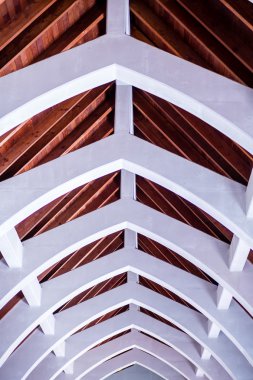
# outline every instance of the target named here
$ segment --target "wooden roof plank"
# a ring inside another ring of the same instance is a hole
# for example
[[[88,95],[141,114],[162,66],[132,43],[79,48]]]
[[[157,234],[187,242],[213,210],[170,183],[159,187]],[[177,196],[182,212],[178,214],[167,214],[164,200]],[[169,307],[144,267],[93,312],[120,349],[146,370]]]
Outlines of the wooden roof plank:
[[[117,173],[102,178],[91,183],[89,187],[85,191],[81,191],[67,203],[67,201],[64,205],[58,212],[50,221],[47,225],[47,230],[58,226],[74,219],[80,216],[93,211],[98,208],[113,194],[119,190],[119,186],[114,182]],[[44,228],[41,232],[45,231]]]
[[[11,175],[23,172],[36,165],[36,157],[41,156],[41,151],[48,149],[54,145],[58,135],[63,134],[67,127],[71,123],[92,107],[94,107],[93,103],[102,96],[103,96],[110,86],[106,85],[72,98],[50,109],[39,118],[32,124],[27,125],[27,131],[22,138],[15,142],[9,151],[5,152],[3,156],[0,159],[1,179],[6,178]]]
[[[159,187],[159,188],[150,181],[148,181],[138,176],[137,186],[142,192],[140,200],[151,207],[156,209],[161,212],[185,223],[226,242],[230,240],[227,233],[226,229],[221,228],[217,228],[215,224],[209,217],[201,212],[201,210],[193,209],[192,205],[187,204],[183,199]],[[143,200],[143,195],[146,197]]]
[[[0,58],[0,75],[6,67],[10,64],[26,49],[37,39],[43,34],[62,17],[76,4],[78,0],[62,0],[60,4],[58,3],[53,4],[50,8],[37,19],[27,28],[18,36],[1,51]]]
[[[138,19],[138,23],[144,24],[149,38],[155,42],[158,47],[164,48],[169,52],[177,56],[206,67],[209,65],[186,43],[182,40],[180,36],[176,34],[172,27],[167,23],[166,23],[159,17],[143,2],[136,0],[131,0],[131,11],[136,18]]]
[[[242,43],[241,36],[240,36],[233,32],[233,25],[227,21],[222,13],[220,17],[212,6],[212,4],[210,1],[200,2],[195,0],[191,0],[191,2],[184,0],[178,0],[179,4],[180,4],[210,33],[245,66],[253,73],[253,59],[250,57],[252,56],[253,44],[252,40],[247,43]]]
[[[160,259],[178,267],[184,270],[208,281],[214,283],[214,281],[199,268],[189,261],[180,256],[173,251],[164,246],[163,246],[156,242],[144,236],[139,236],[140,244],[146,247],[144,251],[152,255],[152,256],[160,258]]]
[[[122,243],[121,232],[118,232],[101,239],[94,243],[92,243],[85,247],[79,250],[74,253],[57,265],[57,268],[52,270],[50,275],[47,275],[48,270],[43,273],[43,277],[47,276],[46,279],[50,279],[65,273],[70,270],[86,264],[103,256],[106,254],[113,252],[122,247]]]
[[[29,2],[29,3],[18,16],[15,20],[11,21],[0,30],[0,52],[4,48],[14,39],[22,32],[35,20],[53,4],[58,0],[33,0]]]
[[[134,102],[135,106],[144,116],[148,121],[151,128],[156,128],[156,133],[159,132],[162,140],[167,141],[167,144],[164,144],[169,151],[172,144],[176,148],[176,153],[187,159],[198,163],[203,166],[207,167],[213,170],[215,170],[213,163],[208,160],[206,155],[203,155],[201,150],[199,150],[195,142],[190,141],[186,133],[178,128],[172,120],[164,119],[163,115],[157,109],[153,107],[148,103],[146,99],[140,92],[136,91],[134,98],[135,98]]]
[[[34,62],[36,62],[40,60],[45,59],[62,51],[65,51],[75,46],[80,40],[82,38],[86,35],[103,20],[105,19],[105,12],[103,8],[97,6],[92,8],[88,11],[73,25],[69,28],[50,46],[41,54],[36,58]]]
[[[182,30],[181,34],[186,33],[188,42],[190,39],[192,45],[212,67],[217,72],[239,82],[253,86],[253,80],[248,71],[239,61],[235,60],[232,54],[224,48],[225,47],[208,32],[188,13],[174,0],[155,0],[156,2],[161,8],[174,22]]]
[[[232,0],[218,0],[228,9],[239,19],[252,31],[253,31],[253,6],[250,2],[249,0],[242,0],[238,1]]]
[[[229,139],[219,133],[201,120],[186,112],[170,103],[158,98],[156,98],[148,93],[145,93],[145,97],[150,101],[153,106],[173,124],[174,124],[179,131],[188,138],[192,145],[196,147],[203,156],[207,157],[208,161],[212,164],[214,169],[221,174],[233,179],[244,184],[248,184],[249,177],[251,170],[252,157],[247,157],[236,144]]]
[[[39,163],[43,164],[75,150],[83,146],[88,144],[87,141],[88,137],[93,134],[102,124],[108,116],[112,111],[113,107],[110,101],[106,101],[100,105],[97,111],[95,110],[95,114],[92,113],[88,118],[81,123],[69,134],[60,143],[56,145],[54,149],[47,154]]]

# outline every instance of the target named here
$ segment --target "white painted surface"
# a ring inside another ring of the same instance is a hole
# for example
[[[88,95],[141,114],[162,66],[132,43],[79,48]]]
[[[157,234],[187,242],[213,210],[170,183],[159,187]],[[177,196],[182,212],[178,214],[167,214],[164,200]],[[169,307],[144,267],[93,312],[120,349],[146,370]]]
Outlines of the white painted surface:
[[[87,375],[83,377],[86,380],[98,379],[102,380],[121,369],[133,364],[139,364],[143,366],[158,375],[167,380],[182,380],[185,378],[183,376],[178,374],[173,370],[168,368],[168,366],[161,361],[151,355],[144,352],[135,348],[114,358],[102,364]]]
[[[241,238],[245,240],[249,245],[253,246],[253,221],[247,218],[245,212],[245,187],[212,171],[191,162],[183,158],[157,147],[134,136],[118,134],[107,138],[74,152],[5,181],[0,184],[0,194],[2,201],[0,206],[1,216],[0,233],[4,233],[41,207],[69,191],[90,181],[117,170],[124,169],[147,178],[176,193],[207,212]],[[47,181],[43,180],[47,176]]]
[[[69,337],[83,325],[119,306],[130,304],[131,314],[142,306],[169,320],[181,328],[201,345],[198,360],[175,346],[169,357],[178,357],[178,351],[197,365],[197,374],[189,372],[189,364],[184,358],[179,368],[188,370],[185,378],[192,379],[205,373],[213,380],[209,372],[217,370],[217,365],[211,354],[227,370],[234,380],[252,380],[252,368],[245,359],[253,363],[252,321],[245,311],[231,299],[233,295],[252,315],[252,265],[247,262],[248,251],[253,245],[252,194],[252,179],[246,187],[129,135],[133,129],[131,84],[171,102],[196,115],[244,147],[249,152],[253,153],[252,110],[253,90],[147,45],[130,37],[129,5],[127,0],[108,0],[107,35],[93,41],[9,75],[0,79],[0,91],[5,94],[0,106],[0,135],[31,116],[57,103],[81,92],[112,80],[117,80],[115,123],[116,135],[0,184],[0,248],[7,265],[2,260],[0,267],[4,285],[2,293],[2,306],[21,289],[29,305],[21,301],[3,320],[0,324],[2,363],[26,336],[39,324],[45,335],[37,329],[11,356],[1,369],[0,376],[4,379],[26,379],[29,374],[43,374],[43,366],[56,352],[55,363],[65,363],[63,378],[72,376],[82,359],[73,356],[66,364]],[[135,198],[135,174],[145,177],[165,187],[186,199],[210,214],[234,233],[231,247],[174,220],[126,199],[30,240],[22,245],[14,228],[21,220],[59,196],[89,181],[117,170],[122,170],[123,177],[122,198]],[[141,233],[172,249],[195,264],[219,282],[218,288],[178,269],[130,249],[126,249],[39,286],[37,278],[39,273],[77,248],[122,228],[126,230],[126,247],[135,247],[136,234]],[[96,368],[84,378],[105,378],[118,369],[137,362],[166,378],[178,379],[183,377],[168,372],[161,356],[155,355],[161,349],[147,353],[135,349],[101,364],[98,356],[84,353],[73,346],[77,356],[83,354],[86,361],[91,357]],[[91,286],[124,271],[128,272],[128,284],[60,313],[54,318],[52,313],[67,300]],[[137,285],[139,275],[143,275],[172,291],[201,311],[201,314]],[[137,347],[138,336],[131,332],[132,341],[123,347]],[[93,352],[100,352],[105,361],[106,352],[97,347]],[[119,353],[108,342],[107,347],[112,347],[111,355]],[[35,246],[41,255],[33,255]],[[139,348],[144,349],[148,339]],[[222,380],[228,376],[223,372]],[[95,304],[100,299],[101,305]]]
[[[70,376],[65,376],[66,379],[73,379],[80,380],[88,375],[98,367],[108,360],[113,358],[118,355],[131,349],[137,349],[143,351],[164,363],[168,365],[168,373],[171,372],[172,376],[174,371],[171,371],[171,368],[177,372],[188,380],[197,380],[194,369],[187,360],[175,351],[162,343],[147,336],[142,333],[135,330],[132,331],[120,337],[114,339],[109,342],[105,343],[98,347],[94,348],[75,361],[74,373]],[[60,377],[64,378],[64,375]]]
[[[209,349],[216,360],[223,365],[230,374],[235,374],[233,379],[252,379],[252,367],[248,362],[225,335],[221,333],[217,339],[212,339],[208,338],[206,326],[207,320],[202,314],[141,286],[136,284],[126,284],[61,312],[56,315],[56,333],[51,336],[47,336],[37,330],[13,353],[9,359],[3,366],[0,372],[0,376],[14,379],[13,368],[19,369],[19,376],[18,380],[25,379],[28,375],[50,352],[56,346],[81,328],[95,319],[105,314],[122,306],[132,303],[145,308],[170,321],[192,337],[203,346]],[[122,257],[125,255],[118,255]]]
[[[10,269],[0,264],[0,273],[3,283],[0,292],[2,303],[6,303],[10,298],[31,281],[32,277],[38,275],[55,263],[81,247],[111,233],[127,228],[151,238],[173,250],[202,269],[230,292],[249,312],[253,315],[253,294],[251,290],[253,275],[253,269],[251,264],[247,263],[243,272],[239,273],[230,271],[228,267],[229,247],[228,245],[206,234],[137,202],[127,199],[118,201],[61,226],[28,240],[24,244],[24,260],[22,269]],[[182,235],[186,239],[181,239]],[[37,255],[33,255],[36,250]]]
[[[99,344],[103,341],[112,337],[117,334],[134,328],[151,336],[176,350],[194,365],[202,370],[210,380],[214,380],[219,376],[224,379],[230,378],[214,358],[209,361],[199,359],[200,346],[191,338],[186,334],[140,312],[131,310],[109,319],[70,337],[66,341],[68,349],[64,360],[55,360],[54,354],[49,354],[36,368],[30,375],[30,379],[43,380],[46,378],[54,380],[66,366],[68,366],[90,349]]]
[[[109,380],[129,380],[130,378],[133,380],[161,380],[161,377],[142,367],[138,365],[134,365],[132,366],[127,368],[113,375],[108,377]]]
[[[114,80],[119,80],[154,94],[179,106],[194,114],[234,140],[252,153],[253,149],[253,134],[252,130],[253,114],[252,108],[253,90],[175,56],[155,48],[126,35],[112,33],[92,41],[8,75],[0,79],[0,92],[5,94],[0,108],[0,129],[2,134],[39,112],[70,97],[101,84]],[[135,51],[134,60],[131,52]],[[25,93],[21,90],[26,87]]]

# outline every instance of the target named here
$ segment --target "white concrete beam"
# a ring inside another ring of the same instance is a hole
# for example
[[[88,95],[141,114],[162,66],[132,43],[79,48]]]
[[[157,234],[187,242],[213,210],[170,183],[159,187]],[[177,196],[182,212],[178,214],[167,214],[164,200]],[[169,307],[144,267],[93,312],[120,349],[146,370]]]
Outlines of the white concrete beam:
[[[213,357],[209,362],[200,360],[198,344],[186,334],[177,329],[171,327],[166,324],[143,313],[132,311],[127,311],[120,314],[83,331],[75,334],[67,339],[68,349],[63,362],[56,361],[53,354],[49,354],[36,368],[30,376],[30,380],[45,380],[43,379],[53,380],[57,378],[65,366],[69,365],[75,361],[88,351],[102,342],[118,334],[128,330],[133,329],[141,331],[171,347],[182,355],[192,363],[193,368],[196,367],[201,369],[209,379],[215,379],[220,376],[223,380],[231,378]]]
[[[116,79],[125,82],[156,95],[177,105],[199,117],[226,135],[252,153],[253,149],[253,143],[252,120],[253,116],[252,105],[253,90],[207,70],[125,35],[108,34],[90,42],[6,76],[0,79],[0,93],[6,94],[1,101],[0,120],[1,135],[15,126],[43,110],[86,90]],[[133,50],[135,54],[135,60],[131,59]],[[114,0],[118,7],[121,1]],[[26,88],[25,93],[22,88]],[[87,59],[83,60],[84,55]]]
[[[75,370],[72,376],[67,377],[70,379],[74,379],[79,380],[86,377],[93,371],[105,362],[110,359],[117,356],[126,351],[137,348],[166,364],[167,364],[167,371],[173,375],[172,369],[189,380],[197,380],[191,364],[181,355],[173,349],[154,339],[135,330],[132,330],[131,332],[108,342],[87,352],[75,361]],[[64,374],[61,378],[65,378]]]
[[[180,157],[128,134],[123,136],[119,135],[114,135],[60,158],[8,180],[1,182],[0,187],[0,196],[2,200],[0,207],[0,214],[2,218],[1,230],[6,231],[46,204],[69,191],[90,181],[115,171],[123,169],[144,177],[176,193],[202,209],[223,224],[241,239],[245,240],[248,244],[253,246],[253,221],[246,218],[242,205],[245,192],[245,187],[239,184]],[[43,181],[46,175],[49,181]],[[198,181],[191,180],[198,176]],[[209,183],[213,183],[210,189]],[[27,197],[23,196],[25,191]],[[34,188],[36,183],[36,192]]]
[[[12,228],[12,229],[6,232],[1,236],[0,237],[0,250],[6,262],[10,268],[19,268],[22,266],[23,252],[23,246],[17,233],[15,228]]]
[[[129,35],[130,33],[130,19],[129,0],[107,0],[106,26],[106,30],[107,34],[125,34]]]
[[[115,112],[114,133],[117,134],[129,134],[129,133],[133,134],[133,111],[132,90],[132,86],[122,83],[117,82],[116,89],[115,108]]]
[[[204,372],[200,369],[198,368],[196,371],[196,377],[203,377],[204,376]]]
[[[230,246],[229,257],[229,267],[230,271],[234,272],[238,272],[242,271],[244,267],[247,260],[250,249],[250,245],[241,238],[240,238],[235,235],[234,235]]]
[[[69,364],[65,367],[64,367],[63,371],[68,375],[70,375],[74,373],[74,362],[73,362]]]
[[[35,278],[31,279],[27,285],[23,288],[22,287],[22,291],[27,301],[30,306],[40,306],[41,304],[41,286],[36,276]]]
[[[209,320],[208,321],[208,337],[212,339],[216,339],[218,337],[221,330],[219,326],[218,326],[216,322]]]
[[[42,334],[36,329],[11,356],[0,371],[0,376],[17,380],[26,376],[39,364],[52,349],[56,345],[69,337],[91,321],[113,310],[130,303],[134,303],[151,311],[168,320],[185,332],[204,347],[208,348],[217,361],[222,365],[235,380],[241,380],[252,379],[252,367],[248,362],[224,334],[220,334],[217,339],[212,339],[208,338],[205,328],[206,324],[206,319],[203,315],[199,313],[148,289],[139,285],[126,284],[61,312],[57,316],[57,334],[50,336],[43,335],[43,345],[41,345]],[[122,258],[125,255],[117,255]],[[197,288],[192,288],[195,292]]]
[[[155,374],[149,370],[141,366],[137,365],[132,365],[134,366],[129,367],[118,372],[114,374],[110,377],[110,380],[127,380],[131,379],[146,380],[161,380],[160,376],[159,376]]]
[[[232,294],[225,288],[220,285],[218,285],[217,292],[217,308],[220,310],[227,310],[229,307],[231,303],[232,299]]]
[[[115,357],[102,364],[91,372],[84,378],[87,380],[91,380],[104,379],[117,372],[121,370],[134,364],[138,364],[148,369],[154,373],[160,376],[166,380],[184,380],[184,377],[173,370],[168,368],[168,366],[161,361],[154,357],[148,354],[143,351],[137,349],[133,349],[129,351]]]
[[[40,323],[40,326],[45,335],[54,335],[55,333],[55,319],[53,315],[51,314],[50,314],[44,318]]]
[[[246,213],[249,218],[252,218],[253,216],[253,171],[251,171],[251,173],[247,187],[246,192]]]
[[[10,354],[19,344],[44,318],[52,313],[67,301],[93,286],[116,275],[130,271],[145,277],[150,280],[171,291],[192,305],[202,313],[216,326],[223,331],[238,349],[242,351],[249,361],[253,363],[253,352],[251,351],[253,336],[253,322],[251,318],[237,303],[233,301],[233,307],[230,307],[226,312],[217,309],[216,305],[213,301],[215,297],[217,290],[216,286],[185,271],[173,266],[135,249],[128,249],[128,253],[121,253],[117,252],[90,263],[49,281],[43,283],[42,288],[43,294],[41,306],[37,308],[29,308],[25,303],[20,303],[12,310],[8,314],[1,323],[0,332],[2,339],[1,351],[2,355],[2,360],[6,360]],[[214,336],[213,330],[210,330],[210,337]],[[22,318],[18,317],[22,314]],[[14,323],[18,319],[18,323]],[[8,334],[4,333],[8,330]]]
[[[120,195],[121,199],[135,199],[135,190],[136,186],[135,181],[135,176],[134,174],[130,172],[125,170],[121,170],[121,178],[120,191]]]
[[[53,351],[55,354],[55,356],[60,357],[64,357],[66,352],[66,345],[65,341],[64,341],[60,343],[55,347],[54,347]]]
[[[116,86],[115,113],[115,119],[114,134],[121,134],[123,138],[123,136],[129,134],[133,134],[134,130],[133,125],[133,110],[132,87],[123,83],[117,83]],[[121,199],[129,199],[136,200],[136,181],[135,174],[125,170],[121,170],[120,195]],[[124,229],[124,247],[138,248],[138,237],[137,233],[128,229]],[[137,283],[139,282],[139,278],[138,274],[131,272],[127,272],[127,282],[130,283],[132,282]],[[131,304],[129,306],[130,310],[139,310],[138,306]]]
[[[210,350],[209,349],[205,347],[201,347],[201,359],[202,359],[206,361],[210,359],[212,354]]]
[[[136,239],[137,235],[135,231],[129,229],[125,229],[124,232],[124,247],[127,248],[137,248],[137,243]]]
[[[225,259],[228,254],[228,245],[206,234],[137,202],[125,199],[116,202],[52,230],[26,241],[24,245],[24,265],[21,271],[13,271],[4,266],[0,266],[0,272],[3,284],[0,288],[1,305],[5,304],[33,278],[71,253],[92,242],[109,234],[125,229],[130,229],[156,241],[174,251],[191,262],[205,272],[230,292],[236,300],[246,308],[253,315],[253,294],[251,290],[251,286],[253,279],[253,267],[247,263],[244,271],[240,273],[230,271]],[[181,236],[187,236],[187,239],[181,239]],[[38,252],[36,257],[34,251]]]

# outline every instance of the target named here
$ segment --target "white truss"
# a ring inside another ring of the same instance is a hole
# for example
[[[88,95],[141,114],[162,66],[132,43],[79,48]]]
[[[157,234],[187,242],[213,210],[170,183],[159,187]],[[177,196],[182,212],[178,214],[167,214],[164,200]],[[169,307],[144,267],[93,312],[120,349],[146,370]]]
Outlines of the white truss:
[[[29,118],[47,108],[84,91],[114,80],[118,80],[147,91],[173,103],[199,117],[237,142],[252,153],[253,149],[253,134],[252,130],[253,114],[252,108],[253,90],[248,88],[186,61],[122,34],[111,33],[73,49],[4,77],[0,81],[0,92],[6,95],[2,99],[0,118],[1,117],[0,125],[2,134]],[[88,57],[85,61],[82,57]]]
[[[56,315],[56,333],[52,335],[45,335],[38,329],[13,353],[3,366],[0,373],[3,378],[10,378],[11,373],[13,380],[18,374],[18,379],[25,379],[38,364],[56,347],[81,328],[95,319],[105,314],[122,306],[132,303],[145,308],[170,321],[184,331],[200,344],[204,348],[211,352],[214,357],[229,373],[235,379],[250,379],[252,376],[252,369],[245,358],[235,347],[222,332],[216,339],[208,338],[207,325],[207,320],[202,314],[156,293],[137,284],[126,284],[80,304],[61,312]],[[15,372],[12,370],[15,364]]]
[[[133,136],[132,85],[145,90],[179,106],[204,120],[252,153],[253,91],[234,82],[140,42],[130,37],[129,10],[127,0],[107,0],[107,34],[93,41],[9,75],[0,79],[0,90],[3,95],[0,108],[0,135],[35,114],[63,100],[104,83],[116,80],[115,132],[113,136],[10,179],[0,183],[0,249],[4,258],[0,263],[1,286],[0,293],[2,307],[21,289],[28,303],[20,302],[5,316],[0,324],[1,380],[35,379],[70,378],[81,379],[84,373],[87,379],[102,379],[119,369],[138,362],[164,378],[177,379],[183,378],[170,369],[164,357],[180,358],[180,365],[175,367],[187,379],[205,376],[212,380],[220,379],[249,380],[253,377],[252,319],[243,308],[232,299],[233,297],[253,316],[252,265],[246,260],[253,243],[253,175],[246,187]],[[22,244],[15,230],[16,225],[44,205],[71,190],[92,180],[121,169],[121,200],[29,240]],[[230,246],[197,230],[149,208],[135,201],[135,174],[151,180],[181,196],[211,215],[235,234]],[[125,228],[125,248],[115,253],[40,285],[37,278],[40,273],[69,254],[93,241]],[[217,282],[216,286],[137,250],[137,232],[142,234],[170,248],[203,270]],[[74,296],[106,279],[124,272],[128,272],[128,284],[122,286],[55,315],[54,311]],[[138,285],[139,275],[144,276],[180,296],[200,312],[193,310]],[[72,336],[81,327],[108,312],[129,304],[131,310],[115,318],[115,327],[111,320]],[[98,343],[128,329],[140,329],[170,346],[173,350],[153,340],[155,351],[149,350],[151,339],[133,331],[127,336],[88,351]],[[164,325],[138,311],[138,307],[144,307],[170,321],[183,330],[186,334],[168,327],[164,331]],[[139,347],[128,352],[113,358],[118,353],[134,347]],[[87,374],[89,359],[95,368]],[[189,363],[196,365],[196,375]],[[84,336],[88,341],[77,341]]]
[[[47,378],[51,380],[55,379],[65,368],[73,365],[74,361],[90,349],[107,339],[111,338],[115,335],[131,329],[135,329],[143,332],[168,345],[173,348],[187,359],[196,367],[200,368],[209,379],[214,379],[220,376],[223,378],[230,378],[223,368],[219,365],[217,361],[212,358],[207,361],[200,359],[198,344],[186,334],[146,315],[137,311],[130,310],[108,320],[100,323],[92,327],[74,335],[67,339],[68,352],[64,358],[60,361],[56,361],[54,354],[49,354],[36,368],[32,373],[30,377],[38,380]]]
[[[131,378],[133,380],[161,380],[161,377],[157,375],[149,370],[139,365],[133,365],[131,366],[123,369],[114,374],[110,375],[110,380],[127,380]]]
[[[140,251],[127,248],[81,267],[49,281],[42,285],[42,298],[40,306],[32,309],[25,303],[20,302],[14,309],[9,312],[2,322],[0,329],[0,335],[3,336],[1,345],[3,358],[7,357],[32,330],[52,313],[69,300],[82,292],[103,281],[119,274],[130,271],[143,276],[155,282],[173,292],[202,312],[207,318],[215,323],[243,353],[251,363],[253,363],[252,340],[253,321],[243,309],[238,306],[236,302],[232,301],[231,306],[225,314],[223,310],[219,310],[213,301],[216,296],[217,287],[193,275],[145,254]],[[238,319],[241,323],[238,327]],[[3,331],[9,331],[8,335]],[[57,292],[53,291],[57,288]]]
[[[151,355],[144,352],[135,348],[112,359],[102,364],[97,368],[92,371],[92,372],[83,378],[88,380],[96,379],[100,379],[102,380],[108,377],[112,374],[122,369],[134,364],[138,364],[148,369],[161,377],[166,380],[182,380],[185,378],[183,376],[168,368],[168,366],[160,360]]]
[[[5,304],[34,278],[57,262],[76,250],[109,234],[125,229],[129,229],[137,233],[143,234],[173,250],[200,268],[225,288],[252,314],[253,306],[253,296],[249,287],[253,280],[253,271],[251,263],[247,263],[243,272],[231,272],[228,267],[229,255],[229,245],[218,240],[196,229],[163,214],[135,201],[128,199],[122,199],[104,207],[28,240],[24,244],[23,266],[19,269],[10,269],[1,262],[0,273],[3,283],[0,290],[1,304]],[[180,239],[183,234],[188,239]],[[33,255],[36,250],[37,255]]]
[[[91,350],[77,360],[76,360],[73,374],[60,376],[63,378],[79,380],[83,378],[86,378],[89,373],[108,360],[122,353],[134,348],[146,352],[164,363],[168,365],[168,375],[173,373],[170,368],[172,368],[188,380],[197,380],[197,378],[193,368],[188,361],[175,351],[162,343],[155,340],[135,330],[122,336]]]

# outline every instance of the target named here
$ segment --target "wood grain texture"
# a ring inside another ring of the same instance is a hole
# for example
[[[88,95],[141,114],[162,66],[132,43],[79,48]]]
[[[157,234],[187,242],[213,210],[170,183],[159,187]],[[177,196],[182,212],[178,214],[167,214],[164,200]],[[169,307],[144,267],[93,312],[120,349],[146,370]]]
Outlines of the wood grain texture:
[[[196,64],[253,88],[253,42],[253,5],[247,0],[207,0],[203,2],[183,0],[131,0],[131,33],[136,38]],[[105,33],[106,4],[105,0],[3,0],[0,4],[0,72],[2,76],[91,40]],[[110,83],[67,100],[31,118],[0,138],[0,180],[4,180],[113,134],[114,115],[115,85]],[[253,158],[239,146],[199,119],[176,106],[142,91],[134,90],[134,123],[136,135],[167,150],[206,167],[222,175],[247,185],[252,167]],[[39,210],[16,227],[21,239],[25,240],[116,200],[120,197],[120,173],[113,173],[79,188],[63,196]],[[208,215],[180,197],[149,181],[137,177],[137,200],[226,242],[231,242],[232,233]],[[41,282],[48,280],[121,248],[124,244],[123,231],[106,237],[79,250],[53,266],[39,276]],[[180,256],[155,242],[140,235],[138,239],[139,249],[144,251],[206,280],[213,282],[206,274]],[[126,282],[126,274],[104,282],[76,297],[63,306],[62,310]],[[184,304],[180,298],[141,277],[142,285]],[[0,311],[0,317],[4,316],[23,296],[20,292]],[[92,322],[88,327],[125,310],[121,308]],[[161,318],[143,309],[142,311],[157,318]],[[249,257],[253,263],[252,251]]]

